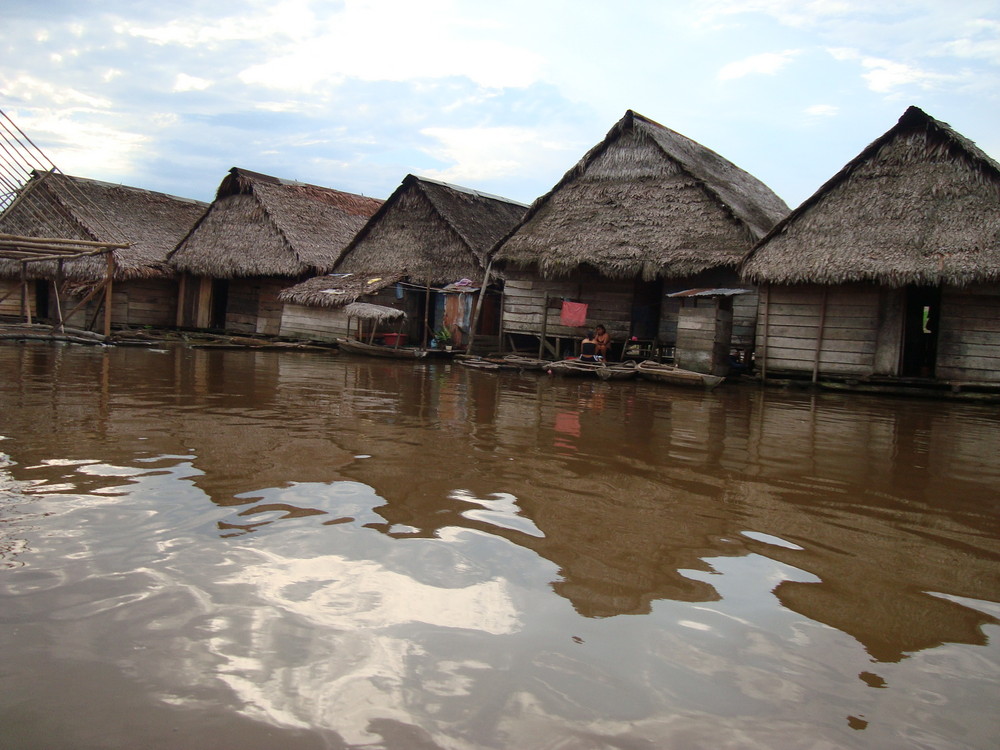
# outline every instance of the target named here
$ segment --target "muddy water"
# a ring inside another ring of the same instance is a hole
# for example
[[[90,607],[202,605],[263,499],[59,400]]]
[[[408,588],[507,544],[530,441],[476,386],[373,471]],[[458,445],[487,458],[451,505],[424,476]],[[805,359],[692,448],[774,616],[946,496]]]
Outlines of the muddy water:
[[[0,348],[0,746],[16,748],[840,748],[994,748],[1000,729],[1000,410],[997,406],[724,387],[710,394],[651,384],[552,379],[528,373],[485,373],[451,365],[370,361],[322,353],[16,346]]]

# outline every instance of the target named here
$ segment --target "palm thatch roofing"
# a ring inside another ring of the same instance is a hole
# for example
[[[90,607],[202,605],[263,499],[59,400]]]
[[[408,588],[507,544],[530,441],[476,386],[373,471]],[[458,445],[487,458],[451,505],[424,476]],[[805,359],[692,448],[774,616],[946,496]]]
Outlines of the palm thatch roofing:
[[[680,134],[630,110],[550,191],[536,200],[523,219],[498,246],[494,254],[500,266],[536,267],[544,277],[564,275],[585,264],[608,278],[686,277],[710,268],[736,266],[749,247],[789,212],[786,204],[763,183],[714,152]]]
[[[215,200],[202,218],[178,244],[168,259],[177,270],[195,275],[229,279],[260,276],[298,277],[329,272],[347,244],[382,204],[381,200],[327,188],[277,178],[233,167],[220,185]]]
[[[407,316],[403,310],[375,304],[354,302],[345,306],[344,311],[349,317],[356,317],[368,320],[374,320],[379,322],[401,318]]]
[[[947,124],[932,118],[916,107],[909,107],[895,126],[867,147],[779,224],[748,253],[741,269],[744,277],[758,282],[835,284],[866,280],[891,286],[957,284],[1000,280],[1000,165]]]
[[[10,202],[0,218],[0,234],[27,237],[48,238],[89,243],[119,243],[126,246],[113,250],[116,280],[171,277],[174,271],[165,263],[168,254],[208,207],[207,203],[137,188],[67,175],[52,171],[35,171]],[[93,256],[64,261],[62,277],[71,281],[94,282],[104,278],[108,265],[104,257]],[[26,274],[29,278],[55,278],[58,264],[55,260],[33,262],[27,265]],[[0,276],[20,276],[22,263],[6,259],[0,262]]]
[[[402,274],[413,282],[424,284],[443,284],[463,278],[479,281],[483,278],[486,258],[493,245],[521,220],[528,207],[521,203],[469,189],[419,177],[409,174],[381,208],[348,245],[336,267],[336,272],[353,272],[369,275]]]
[[[338,307],[352,303],[367,295],[372,295],[402,280],[404,276],[400,273],[375,276],[351,273],[313,277],[280,292],[278,296],[281,302],[313,307]]]

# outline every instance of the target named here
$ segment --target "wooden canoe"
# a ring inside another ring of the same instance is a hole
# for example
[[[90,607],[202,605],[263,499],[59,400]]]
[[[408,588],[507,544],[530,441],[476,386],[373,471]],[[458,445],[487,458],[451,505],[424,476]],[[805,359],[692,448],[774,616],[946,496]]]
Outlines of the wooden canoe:
[[[640,377],[651,381],[676,385],[700,387],[711,389],[716,387],[724,381],[724,377],[686,370],[672,365],[660,363],[651,360],[647,360],[639,363],[636,367],[637,372]]]
[[[395,347],[371,344],[348,338],[338,338],[337,343],[339,348],[345,352],[386,358],[419,359],[427,356],[428,350],[402,346]]]
[[[587,362],[576,359],[569,359],[549,363],[547,369],[552,375],[586,377],[598,377],[605,380],[632,378],[636,375],[637,369],[634,363],[629,362],[623,363]]]

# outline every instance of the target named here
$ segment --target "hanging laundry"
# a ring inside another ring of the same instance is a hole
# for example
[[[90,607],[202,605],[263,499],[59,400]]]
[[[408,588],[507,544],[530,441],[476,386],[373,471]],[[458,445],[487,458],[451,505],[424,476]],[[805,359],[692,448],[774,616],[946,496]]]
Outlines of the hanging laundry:
[[[578,303],[563,300],[560,319],[562,324],[569,327],[583,327],[586,323],[588,305],[584,303]]]

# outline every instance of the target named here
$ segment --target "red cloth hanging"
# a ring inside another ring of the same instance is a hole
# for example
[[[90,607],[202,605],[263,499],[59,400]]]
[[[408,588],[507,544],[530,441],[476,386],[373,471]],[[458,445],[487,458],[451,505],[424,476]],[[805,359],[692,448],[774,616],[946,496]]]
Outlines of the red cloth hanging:
[[[583,327],[586,323],[588,305],[584,303],[578,303],[563,300],[560,318],[562,325],[570,327]]]

